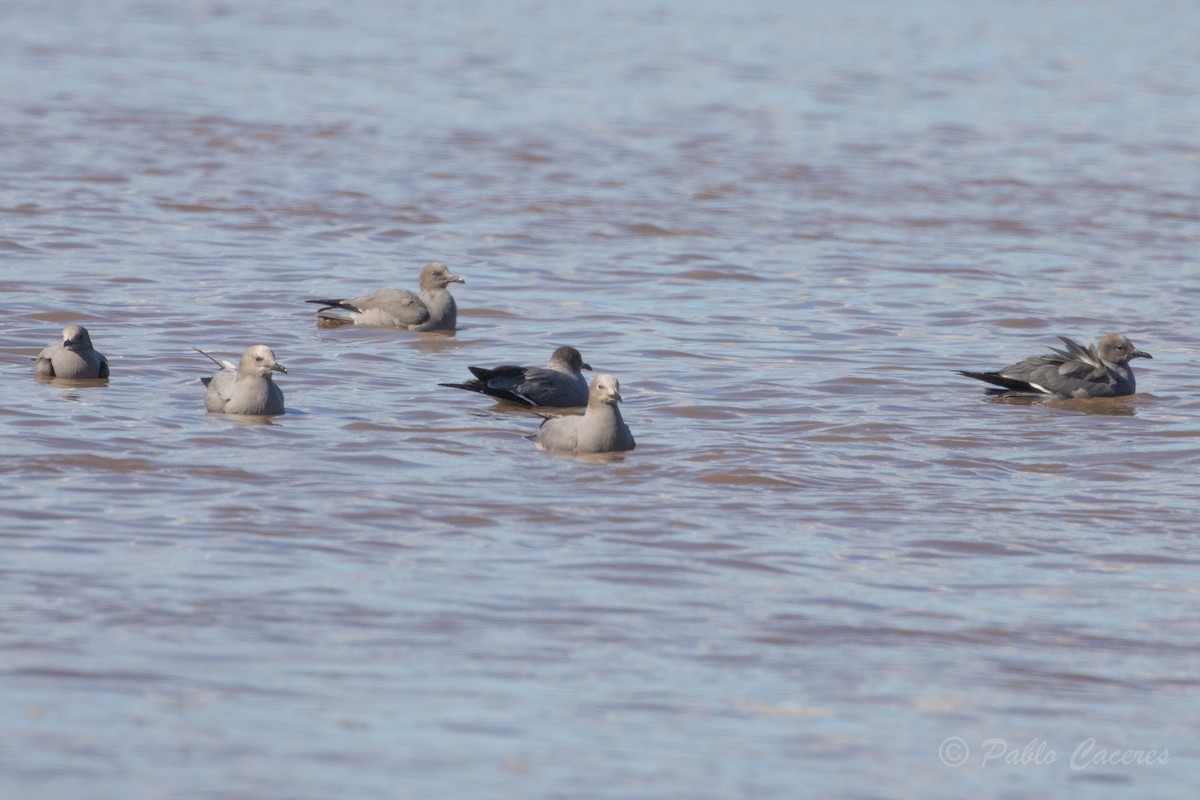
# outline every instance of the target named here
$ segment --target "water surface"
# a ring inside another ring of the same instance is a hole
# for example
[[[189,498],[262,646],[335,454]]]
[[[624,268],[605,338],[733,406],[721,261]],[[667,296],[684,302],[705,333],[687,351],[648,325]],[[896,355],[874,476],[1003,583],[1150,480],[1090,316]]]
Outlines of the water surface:
[[[1195,519],[1200,448],[1196,254],[1200,249],[1200,13],[1190,4],[791,3],[398,4],[9,2],[0,31],[0,441],[1,785],[10,797],[603,797],[622,798],[1191,796],[1197,781],[1200,638]],[[472,364],[541,363],[562,343],[620,379],[637,451],[590,461],[540,453],[526,439],[540,419],[449,388]],[[999,367],[1057,344],[1058,333],[1089,341],[1121,330],[1156,358],[1136,363],[1140,394],[1107,402],[997,403],[952,370]],[[429,259],[466,276],[455,335],[318,328],[306,299],[409,286]],[[204,414],[200,380],[212,366],[193,346],[230,358],[261,341],[286,365],[287,415],[259,425]],[[113,366],[107,386],[37,382],[30,358],[78,320]],[[1167,751],[1153,763],[1094,763],[1099,752]]]

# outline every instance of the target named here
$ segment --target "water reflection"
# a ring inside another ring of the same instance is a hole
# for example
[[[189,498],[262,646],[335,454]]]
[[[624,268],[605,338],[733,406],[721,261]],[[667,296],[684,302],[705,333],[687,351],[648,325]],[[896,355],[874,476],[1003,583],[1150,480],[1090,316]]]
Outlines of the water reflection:
[[[1003,391],[993,392],[989,390],[987,400],[994,403],[1022,406],[1042,406],[1080,414],[1108,416],[1135,416],[1137,412],[1138,396],[1134,395],[1112,398],[1058,398],[1045,395],[1016,394]]]
[[[579,454],[557,451],[540,451],[548,455],[560,457],[583,463],[598,464],[607,464],[624,462],[629,454],[629,452],[611,452],[588,454]],[[528,440],[532,436],[525,436]]]
[[[51,376],[35,375],[34,377],[38,382],[51,384],[66,389],[76,389],[102,387],[109,385],[109,378],[82,379],[76,379],[62,378]],[[78,399],[77,395],[67,392],[62,395],[68,399]]]
[[[272,416],[216,413],[206,412],[213,420],[230,420],[238,424],[244,425],[252,427],[257,426],[266,426],[274,424],[274,419],[285,415],[276,415]]]

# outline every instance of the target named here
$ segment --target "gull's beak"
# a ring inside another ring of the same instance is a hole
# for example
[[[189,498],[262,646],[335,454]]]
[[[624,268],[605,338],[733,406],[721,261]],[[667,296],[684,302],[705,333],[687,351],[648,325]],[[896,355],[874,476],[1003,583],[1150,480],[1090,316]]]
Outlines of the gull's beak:
[[[282,364],[276,363],[270,367],[271,370],[286,374],[287,371]]]
[[[581,369],[590,371],[594,368],[589,364],[585,362],[583,362],[580,366]]]
[[[466,281],[464,277],[457,275],[452,274],[448,277],[448,281],[452,283],[460,283],[465,285]]]
[[[1153,359],[1152,355],[1146,352],[1135,349],[1130,358],[1135,358],[1139,357],[1149,359]]]

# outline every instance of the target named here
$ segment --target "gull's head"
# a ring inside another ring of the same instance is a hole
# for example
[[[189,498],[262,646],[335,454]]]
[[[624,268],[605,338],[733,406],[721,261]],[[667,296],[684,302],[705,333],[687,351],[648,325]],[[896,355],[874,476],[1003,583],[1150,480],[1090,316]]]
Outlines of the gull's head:
[[[62,332],[62,344],[65,349],[75,351],[91,349],[91,343],[89,333],[82,325],[73,324],[64,328]]]
[[[238,372],[245,375],[269,376],[273,372],[287,373],[285,367],[276,361],[273,351],[265,345],[256,345],[247,349],[241,359]]]
[[[440,262],[430,262],[423,267],[420,274],[419,285],[422,290],[442,289],[453,283],[465,283],[465,279],[450,272],[446,265]]]
[[[592,381],[589,392],[589,404],[596,403],[615,405],[622,400],[618,378],[610,374],[602,374],[595,377]]]
[[[1122,366],[1126,365],[1129,361],[1135,358],[1153,358],[1149,353],[1138,350],[1128,338],[1121,334],[1111,333],[1102,337],[1096,346],[1096,352],[1100,359],[1107,363]]]
[[[571,371],[592,370],[592,366],[584,361],[581,354],[576,348],[569,346],[561,346],[554,351],[551,358],[552,363],[556,362],[566,367]]]

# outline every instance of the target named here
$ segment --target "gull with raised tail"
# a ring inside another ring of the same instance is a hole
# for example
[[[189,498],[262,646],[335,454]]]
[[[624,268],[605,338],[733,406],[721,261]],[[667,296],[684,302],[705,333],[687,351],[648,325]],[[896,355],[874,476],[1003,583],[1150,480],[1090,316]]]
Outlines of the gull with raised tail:
[[[1052,349],[1050,353],[1031,357],[995,372],[957,371],[962,375],[1000,387],[1010,393],[1043,394],[1061,398],[1086,398],[1127,396],[1136,393],[1136,381],[1129,363],[1134,358],[1153,358],[1149,353],[1137,349],[1126,336],[1111,332],[1102,337],[1095,346],[1085,347],[1065,336],[1059,337],[1066,346],[1066,350]]]
[[[212,376],[200,379],[206,387],[205,406],[208,412],[258,416],[279,415],[284,413],[284,397],[281,389],[272,379],[274,372],[286,373],[286,369],[278,363],[272,350],[264,345],[254,345],[247,349],[242,356],[238,365],[214,357],[196,347],[199,352],[222,368]]]

